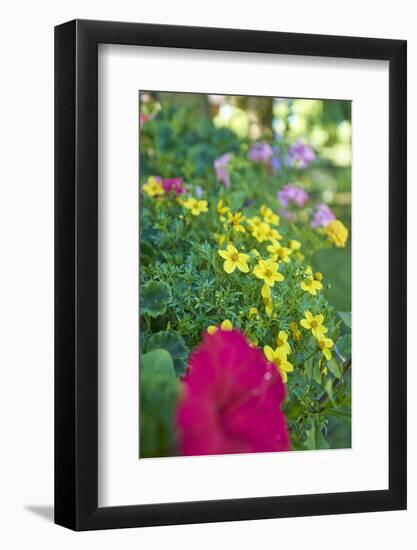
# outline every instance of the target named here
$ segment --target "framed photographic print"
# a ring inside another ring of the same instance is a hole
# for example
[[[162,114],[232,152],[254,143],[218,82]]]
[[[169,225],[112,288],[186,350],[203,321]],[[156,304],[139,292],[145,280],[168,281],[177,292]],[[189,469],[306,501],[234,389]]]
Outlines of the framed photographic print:
[[[406,505],[406,41],[76,20],[55,28],[56,357],[55,366],[55,522],[75,530],[82,530],[405,509]]]

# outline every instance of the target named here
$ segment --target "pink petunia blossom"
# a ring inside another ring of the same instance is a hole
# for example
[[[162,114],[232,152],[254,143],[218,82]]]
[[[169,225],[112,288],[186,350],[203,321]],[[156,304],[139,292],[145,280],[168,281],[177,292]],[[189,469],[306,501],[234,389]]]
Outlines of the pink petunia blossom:
[[[234,453],[246,453],[284,451],[290,450],[290,442],[285,417],[280,407],[285,397],[285,388],[276,366],[268,362],[260,349],[250,346],[245,337],[238,330],[226,331],[218,329],[213,335],[205,333],[202,342],[192,355],[189,364],[189,370],[184,380],[176,418],[180,453],[184,455],[204,455]]]
[[[177,194],[181,194],[185,193],[185,190],[183,186],[183,182],[182,178],[175,178],[163,179],[163,187],[166,192],[172,192]]]

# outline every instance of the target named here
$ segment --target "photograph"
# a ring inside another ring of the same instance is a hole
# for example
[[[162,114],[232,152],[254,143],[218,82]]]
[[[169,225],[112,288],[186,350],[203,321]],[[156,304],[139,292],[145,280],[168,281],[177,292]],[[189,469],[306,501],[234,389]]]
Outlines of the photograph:
[[[352,227],[352,129],[351,100],[189,93],[185,91],[139,90],[139,314],[139,458],[351,449],[352,350],[351,283]]]

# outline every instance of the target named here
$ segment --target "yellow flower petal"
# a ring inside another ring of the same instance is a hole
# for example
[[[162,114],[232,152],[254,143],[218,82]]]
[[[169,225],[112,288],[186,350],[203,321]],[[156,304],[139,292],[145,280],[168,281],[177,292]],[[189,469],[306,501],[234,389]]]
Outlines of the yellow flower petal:
[[[309,321],[305,320],[307,319],[303,319],[300,321],[300,325],[304,328],[308,330],[310,329],[310,325]]]
[[[229,254],[227,250],[218,250],[218,253],[223,259],[228,260],[229,258]]]
[[[224,320],[221,324],[221,329],[225,331],[229,331],[233,330],[233,326],[230,320],[226,319],[228,320]]]
[[[246,262],[244,261],[240,261],[240,259],[237,263],[237,267],[240,271],[244,273],[248,273],[249,272],[249,268]]]
[[[285,383],[287,383],[288,377],[286,372],[280,368],[279,367],[279,371],[280,373],[282,378],[282,382]]]
[[[275,356],[273,349],[269,346],[267,345],[265,346],[264,347],[264,353],[269,362],[274,362]]]
[[[332,358],[332,354],[330,350],[327,348],[325,348],[321,351],[323,351],[323,354],[326,359],[329,360]]]
[[[236,267],[236,263],[230,260],[226,260],[223,267],[225,272],[229,274],[235,271]]]

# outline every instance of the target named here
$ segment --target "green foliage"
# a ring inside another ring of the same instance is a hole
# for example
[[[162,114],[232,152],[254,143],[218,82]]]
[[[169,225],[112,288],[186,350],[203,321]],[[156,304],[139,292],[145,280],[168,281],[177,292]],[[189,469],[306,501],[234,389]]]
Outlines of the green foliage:
[[[162,331],[151,335],[147,343],[147,351],[149,351],[160,348],[168,351],[172,357],[175,371],[178,377],[185,373],[186,365],[186,361],[189,351],[182,337],[175,333],[170,331]]]
[[[350,330],[351,328],[351,313],[349,312],[345,312],[339,311],[338,313],[340,317],[345,324]]]
[[[152,317],[156,317],[165,313],[167,305],[171,297],[171,292],[169,286],[162,282],[154,281],[146,282],[141,289],[141,308],[142,314],[147,314]]]
[[[179,390],[178,384],[171,355],[165,349],[155,349],[142,355],[140,359],[140,458],[164,456],[172,456],[175,452],[175,435],[173,417]]]

